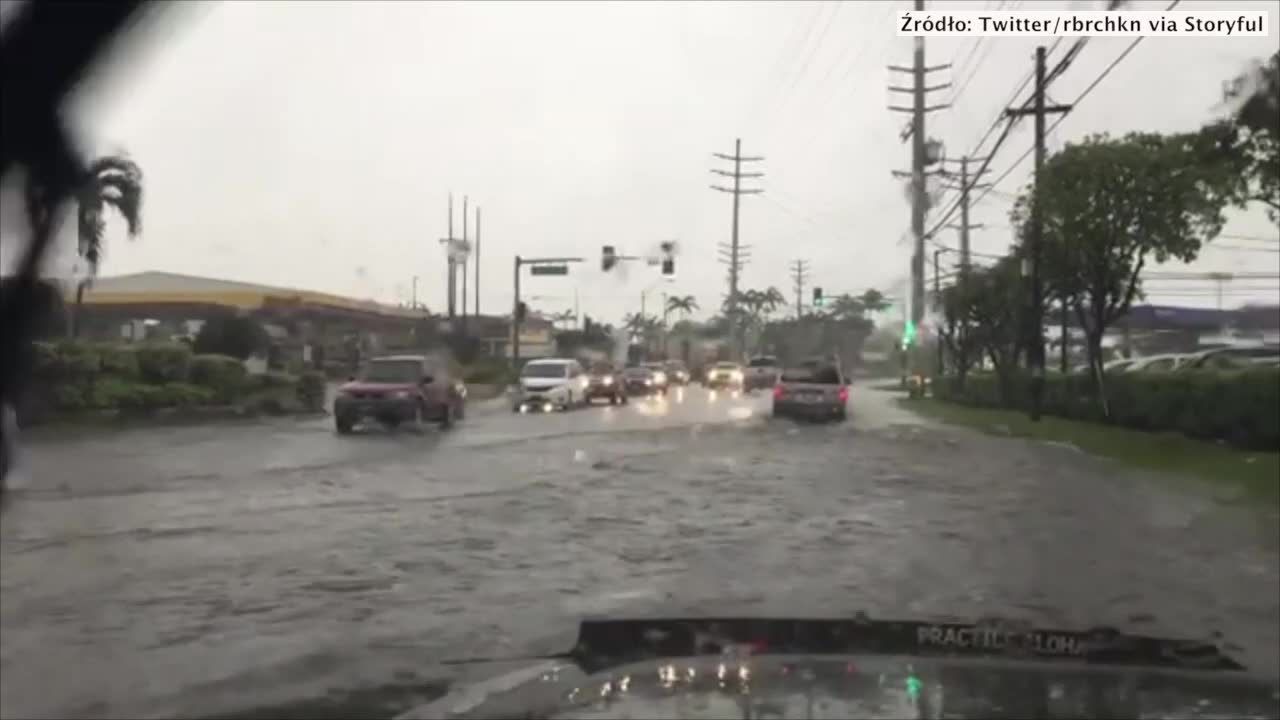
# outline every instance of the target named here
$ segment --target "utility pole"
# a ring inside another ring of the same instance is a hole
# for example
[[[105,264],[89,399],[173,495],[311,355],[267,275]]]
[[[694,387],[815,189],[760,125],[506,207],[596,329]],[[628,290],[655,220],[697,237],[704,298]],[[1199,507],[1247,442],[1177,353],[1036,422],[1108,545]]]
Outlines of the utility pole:
[[[519,360],[520,356],[520,324],[521,320],[520,313],[520,271],[522,263],[522,256],[516,255],[514,259],[514,284],[512,319],[511,325],[512,331],[512,367],[518,372],[520,368]]]
[[[476,235],[475,236],[475,251],[474,306],[473,311],[477,318],[480,314],[480,246],[481,224],[481,210],[478,205],[475,210]]]
[[[933,291],[936,303],[941,297],[940,290],[939,259],[939,255],[946,250],[943,247],[933,250]],[[937,366],[935,375],[941,377],[944,373],[944,361],[942,337],[940,332],[935,332],[935,339],[937,358]]]
[[[713,190],[733,194],[733,206],[731,241],[727,248],[721,245],[722,261],[729,265],[729,308],[732,325],[731,331],[735,354],[740,346],[741,323],[737,317],[738,297],[738,285],[741,268],[749,257],[749,247],[742,247],[739,242],[739,218],[740,196],[746,194],[757,194],[763,191],[757,188],[749,189],[741,187],[741,179],[746,178],[761,178],[763,173],[756,172],[742,173],[742,163],[763,161],[764,157],[746,157],[741,154],[741,140],[736,138],[733,156],[713,152],[714,157],[733,162],[733,171],[711,169],[713,173],[733,178],[733,188],[711,185]]]
[[[463,255],[460,263],[461,285],[461,323],[463,334],[465,337],[467,328],[467,256]],[[468,197],[464,195],[463,206],[463,219],[462,240],[465,245],[468,240],[468,220],[469,216],[468,205]]]
[[[1030,419],[1037,422],[1040,418],[1045,376],[1045,351],[1043,337],[1043,306],[1040,265],[1043,237],[1043,217],[1038,203],[1033,202],[1031,209],[1027,272],[1030,282],[1030,308],[1027,335],[1027,355],[1031,373],[1031,396]],[[1037,186],[1045,159],[1045,118],[1048,113],[1065,113],[1071,110],[1071,105],[1045,106],[1046,84],[1046,50],[1044,46],[1037,46],[1035,56],[1035,85],[1032,109],[1006,109],[1005,114],[1012,118],[1030,114],[1034,116],[1035,126],[1034,169]]]
[[[808,275],[808,262],[804,260],[797,260],[793,262],[792,273],[796,296],[796,320],[802,319],[802,301],[804,284]]]
[[[949,68],[949,64],[930,67],[925,65],[924,37],[914,37],[913,67],[889,66],[891,71],[912,73],[912,87],[889,86],[891,92],[910,92],[914,100],[911,107],[889,105],[889,109],[898,112],[910,112],[912,117],[910,133],[912,145],[911,193],[912,201],[911,216],[914,247],[911,263],[912,290],[911,295],[911,327],[919,328],[924,312],[924,267],[925,219],[928,203],[926,180],[926,166],[931,164],[925,126],[925,117],[927,113],[948,108],[949,103],[932,106],[926,106],[926,93],[951,87],[949,83],[933,86],[925,86],[927,73]],[[924,0],[915,0],[914,7],[917,13],[924,13]]]
[[[970,222],[971,192],[977,189],[985,189],[991,187],[991,183],[977,183],[977,176],[971,179],[969,175],[969,163],[987,162],[987,158],[977,158],[964,156],[956,160],[944,160],[944,162],[959,162],[960,169],[958,190],[960,194],[959,206],[960,210],[960,221],[958,225],[948,225],[952,228],[957,230],[959,235],[960,265],[960,271],[963,275],[972,269],[971,254],[970,230],[984,228],[983,224],[974,224]],[[956,177],[952,173],[946,172],[947,177]],[[984,175],[989,170],[981,170]]]
[[[448,236],[439,241],[445,246],[447,255],[447,281],[446,285],[447,297],[447,315],[451,321],[455,316],[456,280],[456,268],[453,251],[454,244],[453,207],[453,200],[451,192],[448,199]]]
[[[417,298],[417,294],[418,276],[414,275],[412,278],[412,308],[416,310],[418,306]]]

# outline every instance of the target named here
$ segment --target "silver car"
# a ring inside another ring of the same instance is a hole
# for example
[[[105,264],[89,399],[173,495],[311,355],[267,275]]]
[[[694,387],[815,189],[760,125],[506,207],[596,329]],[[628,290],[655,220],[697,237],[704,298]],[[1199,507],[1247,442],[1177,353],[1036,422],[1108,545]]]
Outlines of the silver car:
[[[803,364],[799,367],[783,369],[773,392],[772,413],[773,417],[846,420],[849,388],[838,366],[829,362],[816,361]]]

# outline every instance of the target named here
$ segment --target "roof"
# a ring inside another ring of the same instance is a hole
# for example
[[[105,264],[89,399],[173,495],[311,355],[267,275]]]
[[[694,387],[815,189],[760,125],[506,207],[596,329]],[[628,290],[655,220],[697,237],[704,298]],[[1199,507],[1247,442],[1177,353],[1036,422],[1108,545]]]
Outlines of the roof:
[[[206,277],[158,271],[145,272],[97,278],[85,292],[84,303],[90,305],[189,303],[204,303],[228,306],[251,310],[261,308],[268,300],[287,301],[403,317],[422,317],[426,311],[412,309],[314,291],[265,285]]]

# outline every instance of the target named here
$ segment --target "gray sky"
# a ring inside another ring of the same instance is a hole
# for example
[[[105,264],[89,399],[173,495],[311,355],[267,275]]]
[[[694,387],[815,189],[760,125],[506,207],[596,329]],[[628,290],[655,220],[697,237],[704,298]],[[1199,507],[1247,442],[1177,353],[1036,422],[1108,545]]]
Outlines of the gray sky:
[[[582,255],[590,260],[568,278],[528,278],[522,287],[538,310],[568,309],[577,287],[583,311],[612,323],[638,308],[640,290],[658,282],[656,268],[631,268],[624,277],[603,275],[597,267],[602,243],[639,253],[675,237],[682,246],[677,279],[666,290],[696,295],[706,314],[718,306],[727,282],[714,248],[729,237],[731,197],[711,190],[712,151],[731,152],[737,136],[748,154],[765,156],[762,195],[743,198],[741,239],[754,248],[743,287],[776,286],[792,298],[788,262],[806,258],[827,294],[876,287],[901,297],[908,256],[909,211],[902,184],[889,171],[909,167],[909,147],[897,139],[907,116],[889,112],[887,63],[910,65],[910,39],[896,36],[891,16],[905,2],[783,2],[433,2],[238,2],[184,7],[80,95],[72,114],[91,152],[127,149],[146,173],[144,236],[130,244],[113,224],[101,275],[155,269],[306,288],[388,301],[407,300],[413,274],[419,275],[419,298],[442,311],[447,197],[453,191],[459,216],[463,194],[483,207],[482,310],[509,311],[512,255]],[[1050,147],[1100,131],[1192,129],[1212,116],[1225,79],[1276,48],[1275,35],[1264,38],[1148,38],[1056,129]],[[930,115],[928,134],[944,140],[952,157],[970,151],[1031,67],[1036,38],[988,38],[971,54],[976,38],[930,39],[928,64],[957,63],[938,77],[965,87],[950,110]],[[1130,38],[1094,38],[1049,94],[1057,102],[1070,102],[1126,47]],[[1009,196],[992,192],[973,211],[975,252],[1003,253],[1010,241]],[[1207,249],[1196,270],[1277,270],[1280,253]],[[1277,238],[1276,228],[1258,211],[1234,214],[1227,233]],[[1161,284],[1190,295],[1151,294],[1151,301],[1213,305],[1207,282]],[[1030,121],[1016,129],[992,165],[994,178],[1031,145]],[[1029,158],[996,188],[1010,194],[1029,178]],[[1022,3],[1016,7],[1100,9],[1104,2]],[[1274,241],[1223,240],[1235,247],[1280,248]],[[1255,284],[1254,299],[1276,298],[1275,282]],[[1183,2],[1178,9],[1221,8],[1223,3]],[[1275,28],[1275,3],[1232,3],[1232,7],[1270,8]],[[1164,9],[1166,2],[1133,2],[1132,9]],[[956,9],[980,9],[996,3],[956,3]],[[1247,299],[1232,290],[1227,305]]]

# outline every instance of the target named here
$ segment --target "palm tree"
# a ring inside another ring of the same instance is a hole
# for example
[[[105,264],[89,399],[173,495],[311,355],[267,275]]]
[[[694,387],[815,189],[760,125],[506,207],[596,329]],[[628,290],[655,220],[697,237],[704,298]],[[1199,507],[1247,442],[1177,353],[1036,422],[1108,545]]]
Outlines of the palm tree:
[[[576,314],[571,310],[567,310],[556,313],[552,313],[549,318],[554,327],[558,323],[562,323],[567,326],[570,322],[576,320]]]
[[[850,320],[863,317],[866,307],[862,299],[847,294],[843,294],[834,298],[829,313],[832,318],[839,320]]]
[[[671,296],[667,298],[666,309],[669,312],[674,312],[679,313],[682,317],[686,317],[700,308],[693,294],[682,296]]]
[[[77,210],[78,234],[77,253],[87,264],[85,276],[78,282],[72,319],[68,329],[72,337],[77,334],[84,293],[96,276],[103,251],[106,209],[113,208],[125,220],[128,237],[132,239],[140,235],[143,193],[142,172],[139,166],[125,155],[108,155],[94,160],[87,168],[74,193]],[[28,202],[34,209],[33,215],[49,221],[56,209],[42,205],[47,199],[43,188],[30,185],[27,189]]]
[[[646,315],[637,312],[628,314],[623,318],[623,327],[629,331],[632,335],[642,335],[646,329],[651,326],[651,319]]]
[[[872,313],[880,312],[888,308],[890,304],[886,297],[879,291],[875,289],[868,289],[861,294],[860,299],[862,305],[865,310]]]

